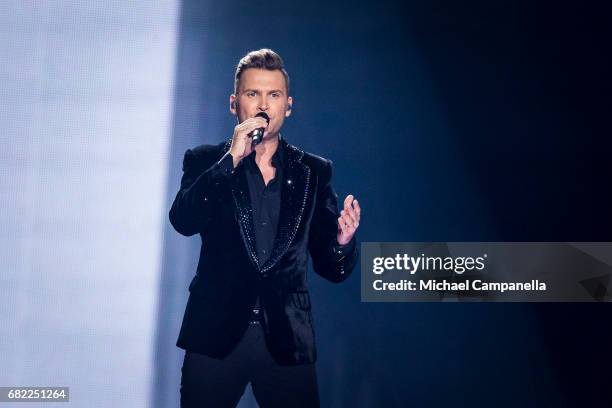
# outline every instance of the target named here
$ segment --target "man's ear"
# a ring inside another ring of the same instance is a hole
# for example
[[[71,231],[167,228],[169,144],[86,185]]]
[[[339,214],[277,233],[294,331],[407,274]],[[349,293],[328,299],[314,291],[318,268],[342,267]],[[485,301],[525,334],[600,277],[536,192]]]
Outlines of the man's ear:
[[[233,115],[237,116],[237,100],[235,95],[233,94],[231,95],[230,96],[230,111]]]
[[[285,117],[289,117],[291,115],[292,109],[292,103],[293,105],[292,97],[288,97],[287,102],[286,108]]]

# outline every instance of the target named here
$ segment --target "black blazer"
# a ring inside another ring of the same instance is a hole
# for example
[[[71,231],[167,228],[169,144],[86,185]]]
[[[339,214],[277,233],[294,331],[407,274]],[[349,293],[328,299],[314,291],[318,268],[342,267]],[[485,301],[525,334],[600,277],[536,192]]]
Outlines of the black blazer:
[[[218,162],[230,148],[231,140],[215,146],[204,145],[185,151],[181,186],[169,214],[171,224],[181,234],[189,236],[199,233],[203,241],[196,275],[189,286],[190,293],[177,344],[181,348],[222,359],[233,350],[247,329],[252,307],[259,293],[266,341],[270,354],[279,364],[293,365],[317,361],[310,300],[306,276],[309,252],[316,273],[333,282],[341,282],[347,278],[357,262],[358,252],[355,238],[342,250],[337,244],[338,217],[337,196],[330,183],[332,170],[330,161],[302,151],[280,138],[279,148],[284,149],[283,180],[278,230],[270,257],[265,264],[259,264],[256,254],[252,213],[246,177],[242,163],[235,169],[225,171]]]

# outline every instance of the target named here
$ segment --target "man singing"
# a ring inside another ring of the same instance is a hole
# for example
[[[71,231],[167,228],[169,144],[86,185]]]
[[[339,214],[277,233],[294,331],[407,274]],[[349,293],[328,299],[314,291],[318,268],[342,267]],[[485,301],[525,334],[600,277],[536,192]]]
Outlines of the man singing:
[[[235,74],[234,94],[230,95],[230,111],[239,120],[230,141],[216,145],[204,145],[185,151],[181,185],[169,214],[173,227],[185,237],[200,233],[203,242],[196,274],[189,287],[190,293],[177,344],[186,351],[182,369],[181,407],[235,407],[249,382],[260,407],[319,407],[319,398],[315,369],[316,353],[309,293],[306,276],[309,252],[316,273],[335,283],[345,280],[354,268],[358,256],[355,233],[360,221],[360,206],[351,194],[345,198],[342,211],[338,213],[337,196],[331,185],[331,162],[290,145],[279,133],[285,118],[291,115],[292,99],[289,95],[289,78],[279,55],[267,48],[249,53],[239,61]],[[254,142],[253,133],[264,128],[261,143]]]

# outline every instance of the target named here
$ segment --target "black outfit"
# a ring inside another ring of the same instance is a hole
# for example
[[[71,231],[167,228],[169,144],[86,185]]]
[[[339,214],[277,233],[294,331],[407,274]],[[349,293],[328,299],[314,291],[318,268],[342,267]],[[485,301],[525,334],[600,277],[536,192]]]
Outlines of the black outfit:
[[[265,263],[270,256],[277,230],[280,209],[282,176],[282,166],[281,161],[282,149],[277,149],[272,158],[272,164],[275,168],[275,174],[273,179],[266,185],[262,175],[255,161],[255,151],[244,159],[245,169],[253,214],[253,221],[257,254],[260,263]],[[233,161],[231,155],[227,155],[222,164],[223,167],[229,166],[233,167]]]
[[[263,324],[251,324],[237,346],[228,356],[221,360],[198,353],[187,351],[183,362],[181,382],[181,408],[228,407],[235,407],[243,394],[247,384],[251,382],[254,395],[260,407],[299,408],[320,407],[316,373],[314,363],[286,366],[279,365],[271,356],[265,344]]]
[[[266,262],[270,256],[277,230],[280,207],[280,201],[282,178],[282,163],[283,149],[277,149],[272,158],[272,165],[276,168],[274,177],[266,185],[261,172],[255,161],[256,154],[254,150],[250,155],[243,159],[252,208],[253,208],[253,220],[257,253],[258,259],[261,264]],[[220,163],[224,170],[231,166],[230,171],[233,169],[233,160],[231,155],[227,155]],[[253,310],[253,319],[261,319],[259,300],[257,296]]]
[[[306,277],[309,252],[312,258],[314,271],[332,282],[342,282],[350,273],[357,262],[357,248],[354,237],[347,246],[338,246],[336,239],[338,224],[337,196],[331,186],[331,161],[299,150],[281,138],[272,162],[276,169],[275,178],[266,186],[252,155],[246,158],[234,170],[229,152],[230,142],[214,146],[200,146],[185,153],[181,186],[170,211],[170,220],[177,232],[189,236],[199,232],[203,241],[197,273],[189,286],[190,294],[177,344],[187,351],[183,368],[182,399],[186,406],[195,399],[209,403],[221,397],[230,407],[238,401],[247,382],[252,381],[255,395],[262,406],[318,406],[314,365],[316,354],[311,308]],[[256,361],[269,363],[268,368],[253,369],[248,356]],[[253,324],[253,306],[260,309],[260,324]],[[273,374],[282,379],[264,386]],[[225,381],[222,373],[228,373]]]

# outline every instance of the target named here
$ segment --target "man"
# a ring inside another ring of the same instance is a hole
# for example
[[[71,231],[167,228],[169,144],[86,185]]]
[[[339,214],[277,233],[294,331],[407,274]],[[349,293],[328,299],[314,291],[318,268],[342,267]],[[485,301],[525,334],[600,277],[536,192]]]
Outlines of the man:
[[[351,194],[345,198],[343,210],[338,214],[337,196],[331,185],[331,162],[290,145],[279,133],[285,118],[291,115],[292,98],[289,94],[289,78],[279,55],[268,48],[246,54],[236,68],[234,92],[230,97],[230,110],[238,119],[231,141],[214,146],[204,145],[185,152],[181,186],[170,211],[170,222],[179,233],[189,236],[199,233],[203,240],[197,272],[189,287],[190,293],[177,345],[186,350],[182,371],[181,407],[235,407],[249,382],[261,407],[317,407],[319,403],[315,366],[316,356],[311,308],[306,275],[309,252],[316,272],[332,282],[340,282],[348,277],[358,260],[355,233],[360,221],[360,206]],[[259,127],[265,129],[261,143],[254,147],[250,134]],[[255,115],[264,111],[269,117],[269,122]]]

